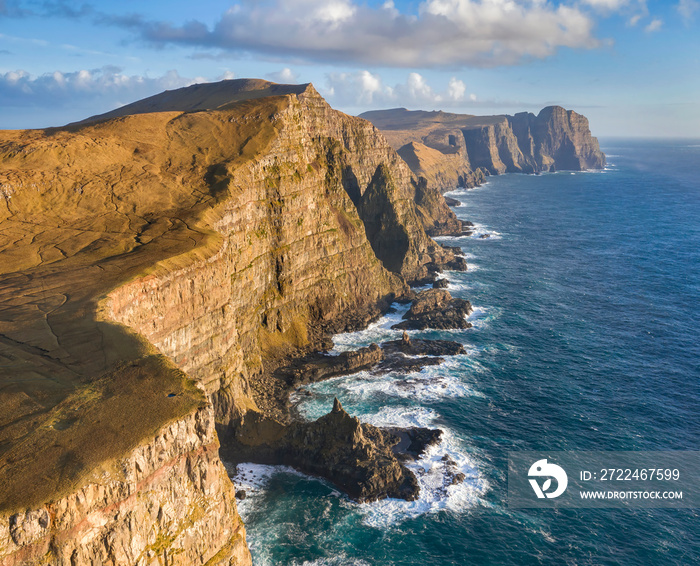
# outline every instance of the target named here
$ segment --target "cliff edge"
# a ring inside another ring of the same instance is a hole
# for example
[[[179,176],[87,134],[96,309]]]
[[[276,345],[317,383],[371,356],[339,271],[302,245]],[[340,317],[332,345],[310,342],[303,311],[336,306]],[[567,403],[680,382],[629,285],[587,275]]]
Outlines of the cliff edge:
[[[600,150],[597,139],[591,135],[587,118],[573,111],[552,105],[540,111],[538,115],[523,112],[515,115],[478,116],[440,112],[410,111],[403,109],[395,109],[366,112],[360,116],[375,124],[384,134],[415,174],[425,178],[429,186],[447,190],[456,186],[471,187],[480,183],[485,175],[508,173],[537,173],[546,171],[598,169],[605,167],[605,156]]]
[[[521,166],[551,168],[598,159],[597,145],[588,140],[585,120],[557,108],[537,117],[485,117],[477,128],[458,127],[454,135],[423,125],[424,114],[410,116],[423,141],[411,140],[409,130],[386,134],[397,143],[412,144],[402,158],[371,122],[333,110],[311,85],[284,85],[246,79],[179,88],[60,129],[0,131],[0,565],[38,564],[243,565],[251,563],[232,485],[219,458],[219,449],[292,465],[330,479],[358,500],[417,496],[417,482],[392,449],[399,437],[359,422],[338,405],[315,423],[295,422],[288,413],[277,369],[326,345],[331,334],[360,328],[381,314],[393,300],[413,298],[409,284],[431,282],[441,268],[466,269],[464,259],[432,240],[429,234],[460,232],[463,228],[436,188],[462,176],[463,184],[477,183],[483,174],[508,170],[510,154]],[[430,183],[411,172],[411,151],[416,156],[412,167],[429,172]],[[461,124],[459,115],[443,115],[438,121]]]
[[[282,422],[286,416],[272,400],[264,376],[291,356],[321,347],[330,333],[362,327],[397,297],[409,296],[408,282],[424,278],[456,257],[427,237],[415,207],[416,178],[371,123],[332,110],[311,85],[283,86],[261,81],[239,80],[179,89],[61,129],[0,132],[0,359],[2,363],[0,402],[0,564],[87,564],[92,563],[249,564],[244,528],[236,511],[232,485],[218,457],[219,440],[240,434],[245,421]],[[379,451],[377,457],[396,460],[392,454]]]

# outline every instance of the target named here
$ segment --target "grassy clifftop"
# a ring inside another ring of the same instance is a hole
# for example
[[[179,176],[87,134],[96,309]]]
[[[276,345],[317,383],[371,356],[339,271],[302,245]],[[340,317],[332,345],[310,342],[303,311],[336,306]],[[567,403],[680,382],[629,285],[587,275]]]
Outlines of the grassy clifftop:
[[[99,304],[109,291],[125,282],[158,269],[166,270],[212,254],[221,238],[207,226],[206,217],[226,193],[210,169],[223,161],[243,161],[263,151],[276,132],[271,116],[285,105],[285,95],[238,103],[226,111],[191,113],[173,111],[135,115],[44,131],[0,131],[0,471],[0,509],[9,510],[34,505],[66,493],[154,433],[164,424],[187,414],[206,403],[203,393],[173,364],[135,333],[106,319]]]

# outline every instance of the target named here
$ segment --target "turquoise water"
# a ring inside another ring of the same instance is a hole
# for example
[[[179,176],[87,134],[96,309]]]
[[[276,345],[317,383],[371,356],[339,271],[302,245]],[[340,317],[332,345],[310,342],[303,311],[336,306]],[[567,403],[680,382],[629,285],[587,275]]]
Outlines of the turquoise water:
[[[474,303],[473,328],[463,331],[412,333],[416,335],[462,341],[469,353],[417,374],[374,377],[362,372],[309,387],[298,408],[311,419],[328,412],[336,395],[349,412],[375,424],[438,426],[445,432],[443,441],[413,467],[423,488],[418,502],[388,500],[363,506],[350,501],[325,482],[282,468],[242,465],[234,479],[249,495],[240,505],[255,564],[310,564],[433,565],[456,564],[700,564],[700,519],[698,510],[514,510],[507,506],[507,452],[515,450],[698,450],[700,439],[700,142],[609,140],[602,145],[611,165],[603,172],[495,176],[479,189],[451,193],[464,203],[454,211],[477,224],[475,238],[445,238],[442,242],[463,247],[471,269],[465,273],[448,273],[451,292]],[[403,314],[401,308],[363,332],[336,337],[336,349],[343,350],[399,336],[388,328]],[[450,454],[468,478],[461,486],[445,486],[443,454]]]

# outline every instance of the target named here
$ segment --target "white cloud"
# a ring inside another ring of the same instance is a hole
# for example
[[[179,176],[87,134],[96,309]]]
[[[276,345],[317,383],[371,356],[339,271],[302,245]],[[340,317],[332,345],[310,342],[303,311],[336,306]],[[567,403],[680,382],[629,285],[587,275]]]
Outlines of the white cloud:
[[[400,92],[405,89],[410,99],[415,100],[426,100],[441,101],[442,97],[434,93],[432,88],[427,83],[423,77],[418,73],[412,71],[409,75],[405,86],[398,87]]]
[[[448,97],[452,100],[457,101],[463,101],[466,90],[466,86],[464,82],[460,80],[455,77],[452,77],[449,82],[447,92]]]
[[[650,33],[653,32],[657,31],[661,28],[663,24],[663,20],[662,20],[658,18],[654,18],[645,28],[645,31]]]
[[[161,77],[151,78],[138,75],[124,75],[119,68],[107,66],[99,69],[65,72],[57,71],[38,76],[34,76],[22,70],[13,71],[0,74],[0,104],[9,107],[25,107],[38,106],[63,107],[82,103],[87,99],[93,99],[107,106],[121,100],[129,102],[169,89],[177,88],[204,81],[202,77],[191,79],[182,77],[175,71],[170,71]]]
[[[275,58],[284,53],[286,57],[307,60],[401,67],[450,67],[511,65],[530,57],[543,58],[552,55],[561,47],[578,48],[594,48],[600,44],[593,34],[593,20],[584,10],[574,5],[528,0],[423,0],[415,14],[400,12],[392,0],[375,7],[356,0],[241,0],[222,15],[212,29],[197,21],[175,26],[166,22],[129,21],[129,28],[151,44],[159,46],[176,43],[241,53],[255,53]],[[594,2],[612,2],[621,0],[588,0]]]
[[[629,0],[583,0],[583,4],[589,5],[595,9],[606,11],[615,11],[621,9],[629,4]]]
[[[288,84],[293,84],[298,83],[299,79],[298,74],[294,72],[288,67],[276,72],[267,74],[266,77],[270,80],[277,83]]]
[[[684,20],[693,20],[696,12],[700,9],[700,3],[696,0],[680,0],[677,6],[677,10]]]
[[[456,106],[467,101],[465,83],[453,76],[450,80],[444,92],[436,91],[421,74],[414,72],[408,74],[405,82],[391,86],[386,84],[380,75],[365,70],[353,73],[334,73],[327,76],[326,87],[320,90],[334,106],[342,106],[356,108],[399,106],[432,108],[437,106],[446,107]],[[469,101],[476,101],[476,95],[470,94]]]

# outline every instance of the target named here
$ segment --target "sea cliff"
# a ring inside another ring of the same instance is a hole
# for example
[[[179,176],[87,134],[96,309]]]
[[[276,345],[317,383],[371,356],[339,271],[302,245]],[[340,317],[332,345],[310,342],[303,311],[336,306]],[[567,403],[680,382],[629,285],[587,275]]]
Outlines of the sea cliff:
[[[283,404],[287,388],[278,371],[303,355],[325,347],[332,333],[363,327],[396,300],[412,300],[411,283],[433,281],[441,268],[465,269],[465,261],[427,235],[463,229],[438,191],[453,175],[420,180],[377,128],[368,121],[334,111],[310,85],[277,85],[257,80],[237,80],[171,91],[65,128],[0,133],[0,266],[2,380],[0,441],[0,564],[250,564],[244,528],[236,511],[234,489],[219,459],[219,451],[285,462],[336,482],[358,500],[415,496],[415,481],[390,448],[397,434],[380,431],[348,415],[339,404],[317,423],[296,423]],[[464,167],[471,142],[462,136],[453,166],[477,183],[486,165]],[[559,118],[527,126],[534,141],[559,130]],[[552,140],[540,143],[562,163],[569,143]],[[566,137],[585,150],[587,137]],[[330,464],[319,466],[319,454],[332,454]],[[348,464],[342,442],[354,456]]]
[[[376,125],[416,174],[425,178],[429,185],[446,190],[456,186],[471,187],[480,183],[486,175],[508,173],[537,173],[545,171],[599,169],[605,166],[605,157],[599,149],[598,142],[591,134],[587,118],[573,111],[557,106],[543,108],[537,115],[525,112],[514,115],[477,116],[439,112],[409,111],[405,109],[371,111],[360,115]]]

